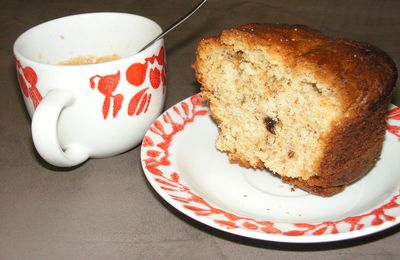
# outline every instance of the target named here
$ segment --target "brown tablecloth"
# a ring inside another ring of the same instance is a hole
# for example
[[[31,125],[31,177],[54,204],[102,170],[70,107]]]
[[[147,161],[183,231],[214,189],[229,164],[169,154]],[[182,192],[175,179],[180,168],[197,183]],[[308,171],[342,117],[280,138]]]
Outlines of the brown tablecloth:
[[[305,244],[290,244],[255,240],[236,236],[210,228],[183,215],[163,201],[148,184],[143,174],[139,158],[140,146],[121,155],[106,159],[92,159],[76,169],[61,170],[52,167],[41,160],[34,149],[30,133],[30,120],[22,101],[15,73],[12,45],[17,36],[27,29],[44,21],[72,14],[99,11],[112,11],[129,12],[149,17],[157,22],[164,28],[190,9],[197,2],[174,0],[71,1],[63,0],[56,1],[44,0],[38,1],[0,0],[0,7],[0,93],[0,259],[364,259],[400,259],[400,235],[398,226],[380,233],[356,239],[331,243]],[[310,0],[306,1],[262,0],[245,1],[210,0],[200,12],[166,37],[168,86],[166,108],[199,91],[191,67],[197,42],[203,37],[216,34],[224,28],[250,22],[294,23],[308,25],[332,36],[356,39],[374,44],[392,56],[396,63],[400,65],[400,1],[357,0],[353,1]],[[400,104],[400,91],[397,90],[393,103]]]

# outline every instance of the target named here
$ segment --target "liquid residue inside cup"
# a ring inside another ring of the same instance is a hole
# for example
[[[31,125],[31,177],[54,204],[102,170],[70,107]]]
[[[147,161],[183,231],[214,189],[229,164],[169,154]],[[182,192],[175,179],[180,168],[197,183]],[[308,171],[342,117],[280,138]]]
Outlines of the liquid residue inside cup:
[[[102,63],[117,60],[121,58],[120,56],[116,54],[111,54],[113,55],[104,56],[100,56],[100,57],[92,55],[80,56],[73,57],[69,59],[59,62],[58,65],[65,65],[69,66],[74,65],[84,65]]]

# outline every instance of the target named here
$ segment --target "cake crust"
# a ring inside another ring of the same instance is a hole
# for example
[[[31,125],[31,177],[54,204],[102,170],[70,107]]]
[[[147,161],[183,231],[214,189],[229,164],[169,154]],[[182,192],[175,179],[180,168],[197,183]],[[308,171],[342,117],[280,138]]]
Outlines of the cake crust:
[[[335,91],[345,109],[350,113],[358,113],[362,110],[376,109],[391,96],[397,76],[397,70],[393,61],[386,53],[369,44],[346,39],[330,38],[317,31],[302,25],[260,24],[253,23],[241,26],[237,28],[224,30],[220,36],[213,37],[222,40],[235,38],[247,43],[248,47],[259,48],[267,48],[269,52],[285,66],[299,74],[313,74],[317,80],[331,86]]]
[[[321,140],[325,145],[313,176],[305,180],[301,178],[293,178],[281,176],[283,181],[315,194],[323,196],[329,196],[340,192],[349,184],[364,176],[374,165],[379,158],[385,133],[385,117],[397,77],[397,70],[394,63],[389,56],[382,51],[368,44],[345,39],[337,39],[328,37],[317,31],[301,25],[292,25],[248,24],[236,28],[224,30],[220,35],[203,39],[198,46],[194,67],[197,79],[202,86],[202,92],[204,100],[210,100],[210,92],[207,85],[204,74],[201,69],[205,65],[204,56],[211,53],[214,46],[229,45],[236,41],[251,49],[266,49],[271,56],[295,75],[310,75],[323,85],[327,85],[340,103],[342,116],[337,120],[329,133]],[[260,161],[252,164],[230,150],[229,154],[231,161],[246,167],[265,168],[264,163]],[[210,105],[211,115],[218,125],[220,119],[214,115],[213,109]]]

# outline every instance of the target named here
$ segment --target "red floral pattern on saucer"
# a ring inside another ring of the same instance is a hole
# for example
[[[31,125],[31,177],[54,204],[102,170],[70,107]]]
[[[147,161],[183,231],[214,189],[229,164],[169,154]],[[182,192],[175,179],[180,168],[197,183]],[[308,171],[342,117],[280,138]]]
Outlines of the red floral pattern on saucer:
[[[357,237],[350,235],[335,239],[335,235],[360,231],[360,235],[371,233],[367,229],[389,224],[389,226],[396,224],[399,220],[400,200],[400,191],[398,191],[378,207],[369,210],[365,213],[336,220],[328,221],[323,221],[319,223],[278,223],[267,219],[261,220],[230,213],[213,205],[200,196],[194,193],[189,186],[182,182],[180,174],[171,167],[170,154],[170,148],[175,136],[184,131],[188,125],[193,123],[197,118],[209,116],[208,109],[202,105],[201,97],[197,94],[177,104],[160,116],[152,125],[143,140],[142,147],[142,164],[147,178],[160,195],[178,209],[187,215],[196,219],[201,222],[226,231],[237,234],[261,239],[270,240],[296,242],[314,242],[336,240],[346,238]],[[394,120],[400,121],[400,108],[395,107],[389,112],[387,128],[390,133],[399,136],[399,129]],[[325,236],[325,239],[295,239],[302,237],[317,237]],[[394,215],[393,210],[398,210]]]

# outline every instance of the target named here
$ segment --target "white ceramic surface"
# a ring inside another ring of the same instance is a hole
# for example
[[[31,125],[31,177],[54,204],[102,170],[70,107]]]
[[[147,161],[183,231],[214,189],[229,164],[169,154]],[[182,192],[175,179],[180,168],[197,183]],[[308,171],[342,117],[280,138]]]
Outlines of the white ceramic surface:
[[[156,120],[144,137],[141,153],[142,164],[146,177],[155,190],[170,204],[188,216],[212,227],[235,234],[265,240],[288,242],[302,242],[306,243],[341,240],[367,235],[390,227],[398,223],[400,218],[400,109],[393,106],[387,126],[387,132],[381,158],[376,165],[365,177],[346,188],[343,192],[328,198],[315,196],[298,189],[293,190],[290,186],[282,183],[279,179],[264,171],[247,169],[229,163],[226,155],[216,150],[214,143],[218,133],[217,128],[209,116],[207,107],[202,106],[199,96],[195,95],[173,106]]]
[[[144,51],[137,53],[146,43],[161,32],[161,28],[154,22],[144,17],[121,13],[89,13],[61,18],[41,24],[23,33],[16,41],[14,45],[17,72],[23,97],[28,111],[32,119],[32,133],[35,146],[41,156],[50,163],[57,166],[72,166],[82,163],[89,157],[98,158],[115,155],[128,150],[139,144],[148,127],[161,112],[164,104],[166,83],[165,74],[165,57],[163,39],[158,41]],[[114,61],[96,64],[67,66],[57,64],[70,58],[88,55],[99,57],[113,55],[117,55],[121,58]]]

